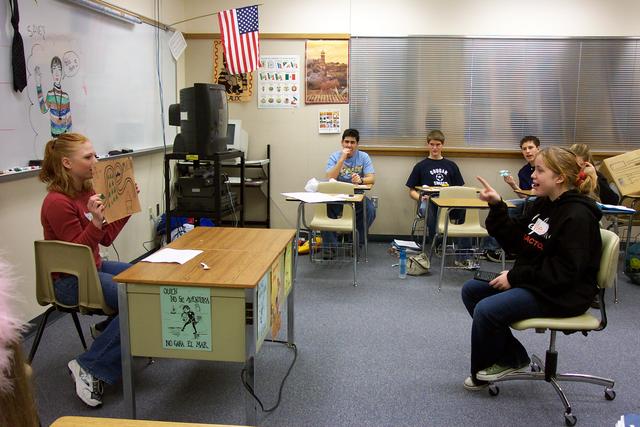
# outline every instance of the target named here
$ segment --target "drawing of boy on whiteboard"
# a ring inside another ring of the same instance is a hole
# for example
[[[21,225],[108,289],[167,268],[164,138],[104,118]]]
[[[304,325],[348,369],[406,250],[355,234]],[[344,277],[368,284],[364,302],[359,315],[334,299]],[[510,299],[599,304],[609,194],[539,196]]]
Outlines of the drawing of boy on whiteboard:
[[[36,89],[41,112],[45,115],[48,111],[50,115],[51,135],[53,137],[63,134],[71,130],[72,124],[69,95],[61,89],[61,83],[63,75],[62,66],[62,61],[58,56],[54,56],[51,61],[51,71],[53,79],[53,88],[47,92],[46,97],[43,96],[40,67],[36,65],[35,70]]]

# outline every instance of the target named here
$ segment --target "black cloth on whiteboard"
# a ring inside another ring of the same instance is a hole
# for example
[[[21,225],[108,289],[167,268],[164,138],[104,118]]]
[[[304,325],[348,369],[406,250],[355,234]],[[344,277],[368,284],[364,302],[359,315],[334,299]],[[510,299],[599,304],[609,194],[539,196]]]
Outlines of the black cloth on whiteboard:
[[[27,85],[26,65],[25,60],[23,39],[19,32],[19,19],[18,0],[9,0],[12,14],[11,21],[14,31],[12,46],[12,58],[13,80],[13,86],[15,91],[21,92]]]

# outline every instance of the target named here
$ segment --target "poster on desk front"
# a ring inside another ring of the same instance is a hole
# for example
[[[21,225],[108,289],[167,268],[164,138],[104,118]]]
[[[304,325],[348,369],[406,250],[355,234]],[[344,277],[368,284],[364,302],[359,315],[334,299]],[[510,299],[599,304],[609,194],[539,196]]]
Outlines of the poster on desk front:
[[[258,108],[263,109],[280,109],[297,108],[300,103],[300,59],[299,55],[270,55],[260,57],[260,66],[257,71],[258,83],[258,92],[257,96]]]
[[[284,252],[273,262],[271,270],[271,287],[270,291],[271,309],[271,336],[273,340],[278,337],[282,323],[283,308],[285,303],[284,280],[284,259],[285,257]]]
[[[161,286],[160,291],[162,334],[163,348],[168,349],[212,351],[211,322],[211,297],[209,288],[177,286]]]

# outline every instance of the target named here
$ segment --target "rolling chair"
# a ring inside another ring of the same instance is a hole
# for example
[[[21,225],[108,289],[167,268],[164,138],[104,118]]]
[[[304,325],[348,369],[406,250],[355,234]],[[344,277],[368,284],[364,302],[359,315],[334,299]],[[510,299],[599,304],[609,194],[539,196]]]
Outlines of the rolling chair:
[[[104,300],[102,289],[92,252],[88,246],[55,240],[40,240],[34,242],[35,250],[36,278],[36,295],[38,303],[43,306],[50,305],[39,324],[36,335],[28,359],[29,365],[32,362],[43,334],[49,316],[54,310],[71,313],[78,334],[85,350],[88,348],[76,313],[94,315],[114,315],[116,312],[108,306]],[[60,302],[56,299],[53,284],[52,273],[63,273],[73,275],[78,278],[78,305],[67,305]]]
[[[619,237],[613,232],[601,229],[602,243],[602,252],[599,271],[597,277],[600,302],[600,319],[587,312],[579,316],[564,318],[536,318],[526,319],[513,323],[510,327],[516,330],[534,329],[538,333],[544,333],[546,329],[550,331],[550,342],[544,362],[536,355],[532,355],[531,372],[514,372],[496,381],[490,383],[489,392],[493,397],[499,394],[498,382],[514,380],[543,380],[550,383],[560,398],[565,408],[564,416],[566,425],[574,426],[578,419],[573,415],[571,406],[564,392],[560,386],[559,381],[565,381],[584,382],[604,386],[604,395],[607,400],[615,400],[614,381],[610,379],[590,375],[571,373],[557,373],[557,353],[555,349],[556,335],[558,331],[566,333],[581,332],[587,337],[588,332],[603,330],[607,325],[607,320],[604,297],[605,289],[611,287],[617,274],[617,269],[619,250]]]
[[[358,239],[356,227],[355,210],[355,206],[350,203],[343,203],[343,209],[341,218],[329,218],[327,211],[327,203],[318,203],[314,205],[314,215],[309,225],[312,232],[325,231],[339,233],[352,233],[352,249],[351,253],[353,258],[353,286],[357,286],[357,257]],[[317,191],[321,193],[334,194],[354,194],[354,185],[350,183],[334,181],[330,182],[319,182]],[[314,245],[311,245],[311,251],[310,256],[313,261],[314,258]],[[323,250],[328,249],[324,247],[325,243],[323,240]],[[337,248],[328,247],[329,251]],[[311,242],[315,238],[312,235]]]
[[[450,222],[450,214],[453,209],[444,208],[446,209],[439,209],[438,218],[438,223],[436,229],[436,234],[433,239],[430,254],[430,260],[434,253],[438,237],[442,236],[442,243],[441,264],[438,291],[440,291],[444,274],[447,243],[448,237],[460,238],[465,237],[478,239],[489,236],[487,230],[480,224],[479,209],[465,209],[465,219],[463,223],[456,224]],[[477,190],[474,188],[453,186],[455,187],[443,187],[440,191],[440,198],[444,199],[447,198],[477,198]],[[504,252],[501,257],[503,271],[505,268]]]

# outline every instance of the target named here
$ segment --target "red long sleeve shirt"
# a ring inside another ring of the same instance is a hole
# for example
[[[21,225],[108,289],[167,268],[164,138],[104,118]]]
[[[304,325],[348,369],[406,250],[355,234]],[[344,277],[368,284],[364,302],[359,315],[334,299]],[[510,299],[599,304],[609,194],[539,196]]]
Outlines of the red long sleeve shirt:
[[[64,194],[52,191],[48,193],[43,202],[41,210],[41,221],[43,228],[45,240],[59,240],[86,245],[91,248],[98,271],[101,267],[102,262],[99,252],[99,244],[106,246],[111,245],[128,220],[129,216],[109,224],[103,224],[102,229],[96,228],[91,221],[92,215],[88,212],[87,204],[90,197],[95,193],[91,191],[83,192],[72,198]]]

